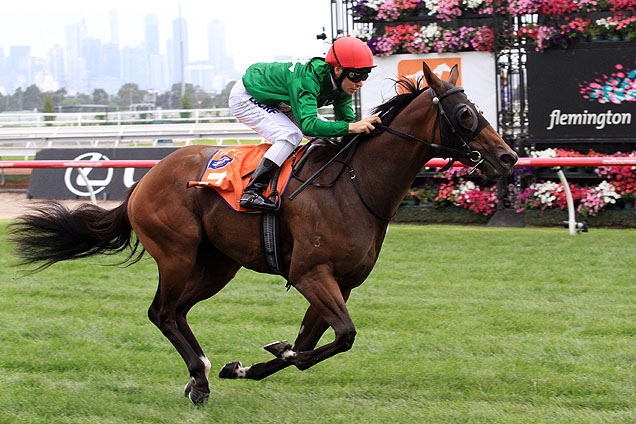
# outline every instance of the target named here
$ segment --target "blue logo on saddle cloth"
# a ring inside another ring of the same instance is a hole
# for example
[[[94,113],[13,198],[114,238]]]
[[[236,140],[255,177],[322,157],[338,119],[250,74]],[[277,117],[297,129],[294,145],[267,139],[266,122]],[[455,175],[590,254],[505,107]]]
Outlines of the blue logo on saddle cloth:
[[[226,166],[234,160],[234,158],[232,158],[226,155],[223,155],[220,159],[214,160],[209,162],[208,167],[210,169],[218,169],[222,168]]]

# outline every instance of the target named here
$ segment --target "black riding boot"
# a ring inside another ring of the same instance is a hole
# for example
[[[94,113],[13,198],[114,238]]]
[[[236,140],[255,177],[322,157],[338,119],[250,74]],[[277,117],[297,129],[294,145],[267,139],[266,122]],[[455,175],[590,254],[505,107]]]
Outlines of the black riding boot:
[[[266,158],[263,158],[254,172],[240,199],[240,206],[248,209],[253,208],[271,211],[277,211],[277,204],[262,195],[263,193],[268,186],[271,178],[276,170],[279,168],[276,163]]]

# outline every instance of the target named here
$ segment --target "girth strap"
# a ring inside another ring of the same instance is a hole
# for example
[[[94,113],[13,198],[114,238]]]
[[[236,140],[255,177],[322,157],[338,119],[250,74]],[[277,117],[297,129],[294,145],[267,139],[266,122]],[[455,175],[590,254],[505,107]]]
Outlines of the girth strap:
[[[280,224],[279,215],[275,213],[265,212],[261,215],[261,236],[263,251],[267,265],[271,273],[283,276],[287,280],[289,279],[284,270],[280,248],[279,230]],[[289,280],[287,284],[287,290],[290,286]]]

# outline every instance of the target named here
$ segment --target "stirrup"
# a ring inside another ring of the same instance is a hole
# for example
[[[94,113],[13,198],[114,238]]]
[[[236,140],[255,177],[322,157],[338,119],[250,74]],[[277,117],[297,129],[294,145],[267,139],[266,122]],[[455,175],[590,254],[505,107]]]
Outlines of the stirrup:
[[[257,193],[244,193],[239,202],[240,206],[248,209],[252,208],[275,212],[279,212],[279,204],[274,202],[270,199],[265,197],[261,194]]]

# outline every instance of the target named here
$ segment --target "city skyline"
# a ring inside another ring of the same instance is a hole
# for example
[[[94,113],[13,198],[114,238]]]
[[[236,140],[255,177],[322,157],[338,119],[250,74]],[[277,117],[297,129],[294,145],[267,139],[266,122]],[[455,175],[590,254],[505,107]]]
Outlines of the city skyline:
[[[231,80],[236,80],[251,63],[281,59],[290,60],[303,60],[324,54],[328,46],[316,38],[330,20],[329,0],[318,0],[301,4],[290,0],[273,0],[268,2],[245,0],[239,5],[196,0],[186,0],[157,4],[142,0],[123,7],[123,0],[115,0],[89,10],[72,7],[81,3],[75,0],[63,0],[53,6],[40,0],[32,0],[28,7],[12,4],[0,18],[0,91],[10,95],[16,88],[36,84],[45,92],[64,87],[71,93],[88,93],[100,87],[113,95],[123,83],[136,83],[143,89],[168,90],[173,84],[183,81],[199,86],[207,91],[218,92]],[[183,56],[185,78],[181,77],[181,56],[180,31],[183,36]],[[1,26],[9,21],[13,24],[19,23],[20,29],[11,31],[11,25]],[[208,13],[197,13],[202,10],[215,11]]]
[[[181,17],[189,23],[190,60],[194,62],[208,60],[207,25],[216,19],[225,25],[227,33],[227,54],[234,57],[237,71],[242,72],[250,63],[270,60],[277,56],[289,56],[300,59],[323,55],[326,47],[323,42],[316,40],[315,36],[330,25],[330,0],[314,0],[303,2],[291,0],[272,0],[268,2],[249,0],[236,3],[194,0],[181,0]],[[14,2],[3,7],[3,13],[0,17],[0,46],[7,52],[11,46],[29,46],[33,57],[46,57],[48,50],[56,45],[65,46],[65,27],[85,21],[88,29],[88,37],[110,42],[111,31],[109,17],[111,10],[116,10],[118,14],[119,35],[118,39],[120,48],[127,46],[139,47],[144,39],[144,16],[155,14],[158,18],[159,49],[161,54],[167,54],[165,42],[170,36],[172,21],[179,17],[179,1],[165,2],[111,0],[107,3],[92,4],[88,11],[85,3],[78,0],[62,0],[54,3],[41,0],[32,0],[24,3]]]

